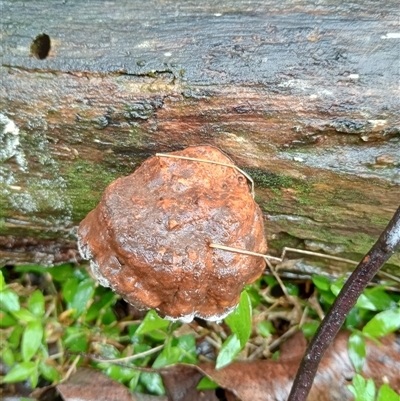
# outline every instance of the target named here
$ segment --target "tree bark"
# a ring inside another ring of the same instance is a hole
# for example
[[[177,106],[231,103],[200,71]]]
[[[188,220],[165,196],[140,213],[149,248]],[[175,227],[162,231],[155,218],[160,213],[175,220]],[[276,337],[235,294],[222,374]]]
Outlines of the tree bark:
[[[129,174],[146,158],[154,154],[207,143],[218,147],[255,178],[257,200],[265,214],[267,236],[272,250],[291,245],[358,259],[371,247],[400,203],[400,122],[398,4],[394,1],[363,1],[312,4],[304,1],[226,1],[221,4],[211,0],[201,2],[164,0],[106,2],[98,0],[89,1],[26,2],[3,1],[0,138],[0,183],[1,187],[0,236],[0,263],[9,264],[34,262],[50,264],[77,259],[75,229],[80,220],[95,206],[107,184],[118,176]],[[398,253],[391,259],[390,271],[399,271],[400,257]],[[43,34],[50,36],[51,48],[47,56]],[[350,267],[340,266],[340,273]]]

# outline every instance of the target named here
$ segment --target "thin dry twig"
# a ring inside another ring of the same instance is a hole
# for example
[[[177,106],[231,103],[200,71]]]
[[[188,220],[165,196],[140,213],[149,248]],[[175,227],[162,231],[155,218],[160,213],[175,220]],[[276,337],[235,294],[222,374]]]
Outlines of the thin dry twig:
[[[124,362],[142,358],[155,353],[163,349],[164,348],[164,344],[158,346],[143,352],[136,354],[120,358],[112,359],[103,359],[91,356],[93,357],[90,358],[94,361],[104,363],[109,363]]]
[[[318,316],[321,321],[324,319],[325,315],[319,302],[317,298],[317,294],[314,290],[314,292],[308,300],[309,305],[314,309]]]
[[[60,383],[65,381],[68,380],[71,375],[74,371],[81,357],[81,355],[77,355],[73,362],[69,368],[65,376],[61,381],[60,379]]]
[[[156,373],[160,373],[166,369],[167,368],[152,368],[137,366],[119,362],[114,362],[117,360],[110,360],[112,359],[105,360],[99,359],[94,356],[94,355],[83,352],[75,352],[69,351],[65,354],[73,355],[77,355],[77,358],[84,357],[84,358],[88,358],[93,361],[102,363],[107,362],[111,362],[114,364],[113,365],[125,368],[146,372]],[[70,372],[68,376],[64,378],[61,382],[66,381],[69,376],[72,372],[73,368],[71,371],[72,366],[71,366],[68,372],[72,371]]]
[[[287,252],[293,252],[307,255],[312,256],[316,256],[338,261],[344,262],[350,264],[356,265],[359,263],[353,260],[335,256],[331,255],[324,254],[311,251],[296,249],[298,248],[284,247],[281,256],[281,260],[283,261],[285,257]]]
[[[245,255],[256,256],[269,259],[269,260],[273,260],[279,262],[283,261],[279,258],[263,254],[245,250],[243,249],[231,247],[219,244],[212,243],[208,245],[212,248],[214,248],[224,250],[231,252],[243,254]]]
[[[221,348],[221,344],[217,341],[213,339],[213,338],[209,336],[205,336],[205,338],[207,341],[208,342],[217,349],[220,349]]]
[[[166,157],[180,159],[192,161],[202,162],[212,164],[220,165],[226,167],[230,167],[236,170],[245,176],[250,183],[251,185],[251,192],[253,199],[255,196],[254,181],[250,175],[235,165],[215,161],[206,159],[194,158],[189,157],[170,154],[158,153],[156,153],[156,156],[161,157]]]
[[[282,291],[289,302],[292,303],[292,301],[293,301],[288,292],[286,287],[280,277],[277,273],[275,269],[272,265],[267,258],[264,258],[267,264],[275,279],[276,279],[282,290]]]

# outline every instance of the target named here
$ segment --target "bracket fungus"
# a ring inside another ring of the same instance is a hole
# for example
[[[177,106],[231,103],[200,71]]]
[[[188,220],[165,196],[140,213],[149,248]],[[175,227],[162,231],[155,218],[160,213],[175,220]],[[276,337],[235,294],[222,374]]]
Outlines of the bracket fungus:
[[[78,244],[81,255],[90,262],[93,273],[102,285],[110,287],[128,302],[140,309],[154,309],[162,316],[168,319],[189,322],[195,317],[211,320],[221,320],[237,306],[243,286],[256,280],[263,272],[265,261],[261,258],[210,247],[211,242],[265,254],[267,247],[264,232],[262,213],[253,198],[245,173],[241,172],[227,156],[212,146],[197,146],[166,154],[159,154],[146,160],[133,174],[117,179],[107,187],[98,206],[88,214],[78,228]]]

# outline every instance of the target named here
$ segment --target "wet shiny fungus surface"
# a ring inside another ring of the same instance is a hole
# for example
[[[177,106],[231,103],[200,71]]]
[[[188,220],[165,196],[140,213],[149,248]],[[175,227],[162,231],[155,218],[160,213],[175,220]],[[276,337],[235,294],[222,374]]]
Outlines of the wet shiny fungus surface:
[[[146,161],[130,176],[117,179],[107,187],[98,206],[81,222],[78,233],[80,251],[85,259],[90,259],[92,269],[101,284],[111,288],[136,307],[156,310],[160,315],[173,320],[191,321],[195,316],[210,320],[218,320],[227,315],[237,304],[243,287],[258,278],[264,269],[264,260],[258,257],[239,254],[209,247],[210,242],[262,253],[266,251],[262,213],[252,197],[246,178],[237,170],[231,167],[197,161],[160,156],[154,156]],[[209,146],[198,146],[171,153],[175,155],[210,160],[231,165],[232,161],[216,148]]]

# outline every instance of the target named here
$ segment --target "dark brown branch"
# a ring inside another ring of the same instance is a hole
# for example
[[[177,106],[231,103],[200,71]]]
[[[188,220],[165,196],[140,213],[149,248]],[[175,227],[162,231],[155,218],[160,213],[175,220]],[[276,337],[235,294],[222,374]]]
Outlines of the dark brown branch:
[[[356,302],[364,289],[374,276],[400,245],[400,206],[375,244],[368,253],[358,265],[343,287],[310,343],[303,358],[296,376],[288,401],[305,401],[311,388],[316,373],[320,362],[326,350],[335,337],[344,322],[347,315]]]

